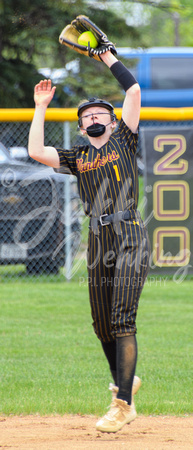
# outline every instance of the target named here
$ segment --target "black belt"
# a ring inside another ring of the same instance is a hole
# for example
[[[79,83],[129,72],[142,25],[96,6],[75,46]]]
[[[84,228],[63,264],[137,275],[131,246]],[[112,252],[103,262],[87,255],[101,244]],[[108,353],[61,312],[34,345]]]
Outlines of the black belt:
[[[97,217],[92,216],[90,222],[91,226],[95,228],[100,222],[101,226],[106,226],[112,223],[115,224],[116,224],[122,221],[136,218],[136,214],[138,217],[138,211],[134,210],[127,210],[123,211],[119,211],[113,214],[107,215],[109,214],[104,214]]]
[[[131,212],[128,210],[124,211],[119,211],[116,213],[108,215],[109,214],[104,214],[99,217],[100,224],[103,226],[109,225],[110,223],[114,223],[114,224],[119,222],[123,220],[129,220],[131,217]]]

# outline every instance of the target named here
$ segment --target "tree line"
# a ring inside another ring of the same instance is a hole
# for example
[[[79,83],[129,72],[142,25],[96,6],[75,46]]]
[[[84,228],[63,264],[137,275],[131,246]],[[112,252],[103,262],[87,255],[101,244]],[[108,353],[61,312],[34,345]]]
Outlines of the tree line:
[[[60,45],[58,39],[60,32],[68,24],[79,14],[87,15],[98,25],[117,46],[140,47],[148,47],[156,45],[193,45],[193,39],[191,31],[193,16],[193,8],[190,0],[184,0],[182,5],[179,0],[173,0],[154,2],[150,0],[137,2],[129,1],[112,2],[111,8],[108,2],[93,2],[91,7],[89,2],[84,0],[42,0],[44,2],[24,0],[0,0],[0,108],[25,107],[33,107],[33,87],[42,78],[38,70],[43,67],[54,68],[66,68],[66,78],[57,84],[56,94],[51,106],[64,107],[76,106],[80,99],[97,94],[114,103],[122,101],[122,92],[105,65],[90,58],[87,65],[85,61],[85,56],[76,53],[66,47]],[[134,3],[139,3],[140,8],[138,13],[139,25],[136,27],[135,19]],[[69,61],[77,60],[79,69],[78,73],[73,70],[73,66],[68,66]],[[119,8],[115,9],[115,3],[119,4]],[[129,16],[130,20],[126,20]]]

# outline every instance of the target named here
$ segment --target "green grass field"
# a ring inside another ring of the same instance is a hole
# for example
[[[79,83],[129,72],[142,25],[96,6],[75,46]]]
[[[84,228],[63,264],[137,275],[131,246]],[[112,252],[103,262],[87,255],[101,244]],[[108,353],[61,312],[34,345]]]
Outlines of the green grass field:
[[[76,281],[47,282],[35,283],[30,278],[24,282],[1,283],[0,315],[1,319],[0,336],[0,413],[5,415],[14,414],[56,414],[72,413],[102,415],[112,399],[108,387],[111,377],[101,346],[92,329],[87,285],[77,273]],[[137,320],[138,357],[137,374],[142,378],[142,386],[136,397],[137,414],[154,415],[165,414],[184,415],[193,413],[192,390],[193,368],[192,364],[193,334],[192,281],[184,281],[178,285],[171,280],[167,281],[149,277],[142,293]]]

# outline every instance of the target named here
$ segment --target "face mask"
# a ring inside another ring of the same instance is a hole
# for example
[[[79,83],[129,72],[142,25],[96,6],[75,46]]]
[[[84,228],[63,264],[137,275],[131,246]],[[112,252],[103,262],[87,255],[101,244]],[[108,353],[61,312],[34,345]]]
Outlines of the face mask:
[[[104,134],[106,129],[106,126],[102,124],[97,123],[93,123],[93,124],[87,127],[86,129],[88,136],[93,137],[98,137]]]

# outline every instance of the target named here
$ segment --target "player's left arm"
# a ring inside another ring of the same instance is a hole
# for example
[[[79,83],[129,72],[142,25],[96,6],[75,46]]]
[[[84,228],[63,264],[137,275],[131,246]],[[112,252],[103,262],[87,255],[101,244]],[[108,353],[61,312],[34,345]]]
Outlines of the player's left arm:
[[[108,51],[100,56],[101,60],[110,68],[113,74],[118,80],[122,86],[126,93],[125,98],[123,103],[122,116],[123,120],[133,133],[136,133],[138,129],[140,115],[141,101],[141,95],[140,86],[131,74],[129,70],[120,62],[118,60],[110,51]]]

